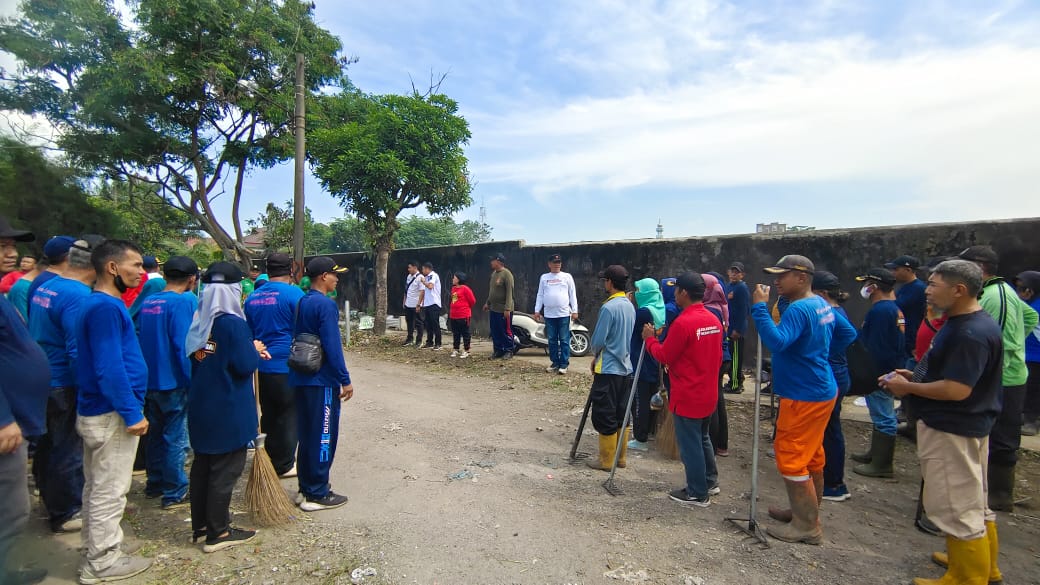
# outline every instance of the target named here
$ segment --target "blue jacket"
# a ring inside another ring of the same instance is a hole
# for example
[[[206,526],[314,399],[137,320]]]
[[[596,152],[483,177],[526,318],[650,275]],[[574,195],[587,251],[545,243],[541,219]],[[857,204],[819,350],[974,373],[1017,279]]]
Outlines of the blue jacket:
[[[207,454],[224,454],[241,449],[256,437],[258,426],[252,376],[260,360],[254,345],[251,330],[245,321],[235,315],[223,314],[215,318],[210,336],[213,351],[203,350],[192,356],[193,371],[188,398],[188,424],[191,446],[197,452]]]
[[[729,324],[728,333],[736,332],[742,335],[745,335],[748,325],[748,317],[750,313],[750,292],[746,283],[741,281],[736,283],[726,283],[725,288],[727,293],[729,309]]]
[[[81,282],[59,276],[55,276],[37,288],[30,300],[31,309],[28,323],[30,334],[44,350],[47,355],[51,373],[51,387],[73,387],[76,383],[76,362],[78,353],[76,338],[76,328],[84,302],[91,294],[91,288]]]
[[[590,341],[590,349],[596,357],[595,373],[599,374],[628,375],[633,374],[633,366],[630,356],[630,340],[635,321],[635,309],[631,301],[622,293],[618,293],[607,299],[600,308],[594,332]]]
[[[116,411],[129,427],[144,419],[143,411],[144,397],[147,389],[148,373],[132,321],[122,300],[101,292],[94,292],[83,303],[80,320],[75,334],[79,355],[76,377],[78,396],[78,414],[85,416],[96,416]]]
[[[350,376],[345,363],[339,326],[339,313],[335,301],[312,289],[304,297],[300,303],[299,316],[294,328],[294,336],[300,333],[316,334],[321,340],[323,355],[322,365],[317,373],[310,375],[290,370],[288,379],[290,386],[296,387],[303,386],[334,387],[351,384]]]
[[[764,345],[772,352],[773,389],[777,395],[790,399],[811,402],[829,401],[835,399],[837,387],[829,361],[832,343],[844,349],[855,340],[857,332],[853,326],[846,321],[836,318],[830,306],[819,295],[789,303],[783,314],[779,325],[774,324],[766,303],[757,303],[752,306],[752,315]]]
[[[872,305],[865,318],[863,327],[859,336],[872,358],[876,369],[876,374],[880,376],[899,368],[905,367],[906,362],[904,338],[905,320],[896,302],[889,300],[882,300]]]
[[[293,318],[297,303],[304,297],[303,291],[294,285],[271,280],[265,287],[255,289],[246,299],[244,310],[247,321],[252,331],[253,337],[263,342],[271,356],[271,360],[261,360],[258,371],[267,374],[288,374],[287,361],[293,337]]]
[[[0,427],[4,427],[14,422],[18,423],[24,436],[29,437],[43,435],[46,431],[46,410],[49,393],[50,378],[46,354],[31,337],[20,315],[9,301],[0,294],[0,373]]]
[[[905,357],[912,356],[915,348],[918,329],[923,321],[926,311],[926,300],[925,291],[927,287],[926,283],[919,279],[900,286],[896,292],[896,303],[905,317]]]
[[[162,391],[188,388],[191,378],[191,365],[185,350],[185,340],[198,305],[198,298],[191,292],[178,293],[170,291],[163,291],[151,295],[142,303],[137,322],[142,353],[148,366],[148,389]]]
[[[846,352],[847,347],[842,347],[840,343],[836,343],[832,340],[829,357],[828,359],[838,387],[839,395],[843,396],[850,388],[851,384],[851,380]],[[831,307],[837,320],[842,320],[852,326],[846,311],[843,307]],[[835,331],[840,330],[836,326]]]

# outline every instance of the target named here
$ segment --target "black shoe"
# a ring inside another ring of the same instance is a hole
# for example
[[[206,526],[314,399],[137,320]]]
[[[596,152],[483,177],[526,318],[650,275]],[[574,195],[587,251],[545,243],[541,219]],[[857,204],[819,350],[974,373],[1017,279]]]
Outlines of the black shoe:
[[[402,347],[406,347],[413,344],[413,343],[412,339],[409,339],[407,340],[401,344]]]
[[[203,547],[203,552],[207,553],[211,553],[251,541],[256,536],[256,531],[246,530],[241,530],[230,526],[227,535],[211,540],[208,537]]]
[[[207,535],[207,530],[204,528],[197,530],[193,530],[191,541],[192,544],[198,544],[200,540],[205,539]]]
[[[723,390],[725,394],[741,394],[744,390],[742,386],[736,388],[730,387],[725,387]]]
[[[35,568],[33,569],[24,569],[8,571],[5,574],[1,582],[7,585],[29,585],[41,582],[47,577],[47,569]]]
[[[505,352],[501,357],[501,359],[506,360],[512,359],[515,355],[511,352]]]
[[[325,497],[318,499],[306,498],[300,505],[300,509],[307,512],[311,512],[332,509],[340,507],[344,505],[348,502],[348,497],[329,491]]]
[[[504,354],[501,352],[496,351],[488,358],[492,360],[493,360],[502,358]]]
[[[942,530],[933,523],[930,520],[926,515],[923,515],[915,521],[915,527],[922,532],[934,536],[943,536],[944,534]]]
[[[699,499],[688,494],[685,488],[680,488],[669,493],[669,498],[681,504],[690,506],[703,507],[708,507],[710,504],[710,496]]]

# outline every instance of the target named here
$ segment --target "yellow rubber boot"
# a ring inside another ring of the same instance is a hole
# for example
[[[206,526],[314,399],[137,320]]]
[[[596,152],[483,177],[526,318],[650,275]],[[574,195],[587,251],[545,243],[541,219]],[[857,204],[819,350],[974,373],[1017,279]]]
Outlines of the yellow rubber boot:
[[[591,468],[609,472],[612,467],[615,454],[617,447],[617,433],[609,435],[599,434],[599,451],[597,460],[591,460],[587,462],[587,466]]]
[[[999,569],[998,563],[999,551],[999,542],[997,531],[996,523],[991,521],[986,521],[986,528],[987,534],[986,538],[990,553],[990,564],[988,581],[989,585],[1003,585],[1002,574]],[[934,552],[932,555],[933,562],[945,568],[948,566],[949,560],[948,556],[946,552]]]
[[[623,433],[623,437],[621,440],[621,450],[618,461],[618,467],[623,468],[627,467],[627,444],[629,440],[630,428],[625,428]]]
[[[959,540],[947,535],[946,539],[948,555],[948,561],[946,573],[940,579],[932,579],[916,578],[912,581],[914,585],[987,585],[990,569],[990,548],[987,536],[972,540]]]

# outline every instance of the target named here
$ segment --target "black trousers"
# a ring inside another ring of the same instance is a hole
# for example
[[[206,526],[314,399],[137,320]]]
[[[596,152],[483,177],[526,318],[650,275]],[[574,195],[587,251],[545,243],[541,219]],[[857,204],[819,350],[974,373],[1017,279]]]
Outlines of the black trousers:
[[[724,450],[728,450],[728,418],[724,396],[724,387],[722,384],[722,375],[727,372],[727,364],[725,361],[719,373],[718,390],[718,401],[716,410],[711,416],[709,422],[709,432],[712,444],[717,449]]]
[[[295,464],[298,439],[295,392],[288,384],[288,374],[259,373],[259,397],[262,413],[260,424],[262,433],[267,434],[265,446],[276,472],[280,475],[290,471]]]
[[[81,510],[84,483],[82,439],[75,429],[77,414],[77,391],[75,387],[56,387],[50,389],[46,410],[47,433],[37,439],[32,471],[45,508],[48,514],[52,530],[57,529]]]
[[[1026,389],[1026,395],[1023,408],[1023,416],[1024,422],[1036,422],[1040,417],[1040,362],[1027,362],[1028,372],[1028,379]]]
[[[441,309],[440,305],[432,305],[423,308],[423,319],[426,325],[426,344],[439,347],[442,343],[442,333],[439,320]]]
[[[190,472],[190,489],[191,519],[193,534],[206,530],[207,540],[213,541],[230,528],[230,506],[233,489],[244,469],[246,458],[246,449],[244,445],[241,449],[223,454],[205,454],[196,452]]]
[[[1022,416],[1026,385],[1003,387],[1003,404],[1001,412],[990,433],[989,456],[990,465],[1016,466],[1018,457],[1018,450],[1021,444],[1021,434]]]
[[[421,342],[423,335],[423,321],[421,312],[417,312],[415,307],[410,307],[404,306],[407,328],[407,337],[406,342],[411,342],[413,339],[413,332],[415,341]]]
[[[592,397],[591,418],[595,430],[600,434],[609,435],[615,434],[621,427],[624,420],[627,403],[632,380],[630,376],[610,374],[595,374],[590,392]]]
[[[471,347],[471,335],[470,318],[463,318],[461,319],[450,319],[453,336],[453,349],[457,350],[460,349],[460,341],[462,344],[462,348],[468,352]]]
[[[637,384],[637,393],[634,401],[633,414],[633,436],[637,441],[644,442],[648,441],[651,430],[653,426],[656,413],[650,409],[650,400],[657,391],[658,387],[657,382],[648,382],[640,380]]]

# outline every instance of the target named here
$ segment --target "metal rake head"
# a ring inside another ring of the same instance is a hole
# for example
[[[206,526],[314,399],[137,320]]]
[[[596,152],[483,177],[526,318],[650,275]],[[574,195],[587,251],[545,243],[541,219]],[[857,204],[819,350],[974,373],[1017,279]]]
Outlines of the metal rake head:
[[[575,452],[568,460],[568,464],[575,465],[580,464],[591,456],[589,452]]]
[[[615,496],[619,496],[624,494],[624,491],[621,485],[617,483],[613,477],[606,479],[602,484],[604,488],[610,495]]]

